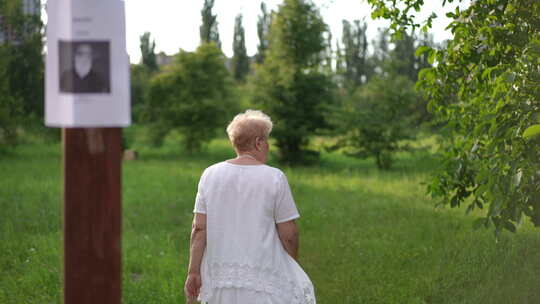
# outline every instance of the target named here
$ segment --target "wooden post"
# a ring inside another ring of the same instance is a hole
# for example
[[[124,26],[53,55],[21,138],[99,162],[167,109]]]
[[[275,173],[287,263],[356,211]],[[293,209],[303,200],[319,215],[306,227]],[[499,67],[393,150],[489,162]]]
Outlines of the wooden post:
[[[64,304],[121,304],[121,299],[121,140],[122,128],[70,128],[63,131],[64,167]]]

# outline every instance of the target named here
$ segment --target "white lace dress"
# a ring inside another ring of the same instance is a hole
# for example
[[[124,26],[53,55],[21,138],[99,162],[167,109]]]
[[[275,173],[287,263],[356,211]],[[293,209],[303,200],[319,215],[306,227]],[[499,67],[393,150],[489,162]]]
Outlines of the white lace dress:
[[[207,215],[207,244],[201,266],[202,285],[199,301],[211,304],[298,304],[316,303],[313,286],[309,278],[296,261],[287,254],[280,241],[275,224],[298,218],[299,214],[295,204],[285,175],[278,169],[265,165],[239,165],[222,162],[205,169],[200,179],[194,212]]]

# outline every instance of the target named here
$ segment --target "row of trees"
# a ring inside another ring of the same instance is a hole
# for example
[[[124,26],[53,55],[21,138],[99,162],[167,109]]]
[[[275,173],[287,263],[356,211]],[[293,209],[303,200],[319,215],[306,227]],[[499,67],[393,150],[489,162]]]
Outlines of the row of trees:
[[[313,3],[300,0],[286,0],[278,11],[270,14],[271,24],[267,32],[265,50],[252,68],[254,76],[248,77],[248,84],[253,86],[253,103],[267,111],[276,121],[275,137],[283,162],[301,162],[316,158],[316,152],[308,150],[310,138],[316,134],[329,134],[339,137],[336,146],[358,156],[375,155],[379,166],[388,167],[391,162],[391,152],[398,148],[396,140],[410,136],[416,123],[430,117],[422,109],[429,98],[428,109],[445,132],[440,168],[428,186],[428,192],[452,207],[468,204],[467,212],[487,206],[485,216],[475,222],[476,227],[493,227],[497,235],[504,229],[515,231],[525,217],[540,226],[540,182],[538,122],[539,113],[540,3],[533,0],[511,0],[500,2],[485,0],[475,1],[465,10],[458,9],[447,14],[454,19],[450,26],[455,38],[444,47],[436,48],[426,37],[418,38],[408,33],[419,26],[409,11],[421,9],[423,1],[368,0],[373,7],[373,16],[392,19],[393,37],[401,38],[390,49],[386,34],[379,35],[370,54],[362,22],[344,23],[343,48],[337,47],[335,52],[329,51],[327,28]],[[424,95],[419,97],[411,84],[418,80],[417,86]],[[433,15],[425,24],[426,30],[430,26]]]
[[[142,64],[132,65],[132,99],[135,121],[150,125],[152,142],[158,145],[170,130],[178,129],[185,137],[185,147],[191,152],[196,151],[216,134],[216,127],[221,126],[241,108],[237,100],[244,100],[242,107],[249,105],[265,110],[278,122],[274,133],[282,162],[303,163],[316,161],[319,152],[310,150],[310,139],[315,135],[332,135],[337,137],[335,148],[340,148],[349,154],[362,157],[372,155],[376,157],[381,168],[389,168],[391,152],[397,148],[396,142],[406,137],[395,131],[414,119],[400,119],[399,125],[388,124],[395,117],[417,115],[423,111],[422,100],[413,93],[411,83],[397,78],[402,77],[414,82],[418,71],[423,65],[414,55],[414,49],[426,39],[411,35],[395,43],[395,48],[391,49],[387,31],[381,30],[377,38],[369,44],[366,35],[366,23],[343,21],[343,39],[333,48],[330,33],[317,8],[311,1],[285,1],[277,11],[269,11],[263,2],[257,25],[259,42],[257,54],[252,59],[246,54],[245,37],[241,14],[236,18],[233,44],[234,56],[230,61],[222,54],[216,15],[212,12],[214,0],[206,0],[201,11],[202,23],[200,30],[201,47],[195,53],[179,52],[171,66],[160,68],[157,63],[155,44],[148,32],[141,36]],[[42,25],[39,17],[23,15],[20,1],[13,0],[2,3],[2,16],[7,16],[6,22],[18,38],[16,43],[7,43],[0,46],[2,57],[0,64],[2,99],[0,115],[0,143],[5,147],[13,145],[21,127],[39,123],[43,115],[43,98]],[[406,102],[392,105],[393,101],[384,95],[386,105],[395,111],[382,113],[378,105],[370,106],[369,91],[378,90],[377,83],[391,82],[406,88],[410,93]],[[371,121],[359,120],[361,110]],[[373,117],[380,117],[381,124],[373,124]],[[379,126],[375,133],[372,126]]]
[[[221,53],[216,17],[212,12],[213,0],[206,0],[201,13],[203,22],[200,28],[201,46],[193,53],[180,51],[173,64],[157,71],[153,49],[155,45],[147,33],[141,36],[142,64],[133,66],[133,93],[137,119],[151,126],[152,137],[157,145],[169,131],[177,128],[184,136],[184,144],[188,151],[195,152],[216,134],[216,128],[223,127],[233,114],[240,109],[238,91],[247,94],[251,105],[269,113],[276,123],[273,133],[281,161],[292,164],[316,162],[319,152],[310,148],[310,140],[315,135],[329,135],[336,138],[334,145],[328,147],[359,157],[375,156],[378,166],[385,169],[390,167],[392,152],[399,148],[398,141],[414,136],[417,126],[430,118],[425,109],[426,102],[412,89],[419,71],[429,65],[425,56],[415,57],[415,49],[420,45],[434,45],[429,36],[405,35],[405,39],[391,43],[387,30],[380,30],[377,38],[369,44],[366,33],[367,23],[343,21],[343,39],[333,49],[330,32],[318,9],[310,0],[287,0],[275,11],[269,12],[263,2],[258,22],[259,45],[257,54],[252,59],[247,56],[241,14],[236,18],[233,45],[234,54],[230,61],[230,73],[225,67],[226,57]]]
[[[428,187],[430,193],[453,207],[468,204],[468,211],[487,206],[486,216],[476,222],[477,226],[493,226],[498,234],[505,228],[513,232],[525,216],[540,226],[539,137],[539,124],[540,4],[537,0],[475,1],[466,9],[449,12],[454,39],[442,48],[434,46],[429,36],[411,34],[419,26],[410,12],[420,10],[424,1],[368,0],[373,8],[373,16],[391,19],[393,36],[401,39],[391,43],[387,31],[381,30],[375,41],[368,42],[365,23],[357,21],[344,23],[341,43],[332,48],[330,34],[316,6],[310,0],[285,0],[276,12],[269,12],[263,4],[257,27],[260,41],[255,59],[247,58],[241,15],[235,22],[235,53],[231,72],[225,68],[226,57],[221,53],[216,17],[212,12],[213,0],[206,0],[202,12],[201,45],[194,53],[180,52],[171,66],[157,66],[154,43],[148,33],[141,37],[142,64],[132,66],[132,91],[135,119],[149,125],[158,144],[169,131],[176,129],[182,133],[187,151],[197,151],[240,109],[238,92],[248,92],[249,104],[259,107],[270,114],[276,122],[274,134],[282,162],[301,163],[317,160],[317,151],[311,151],[309,141],[315,134],[335,137],[333,148],[361,157],[374,155],[380,168],[390,167],[392,152],[399,148],[399,140],[414,136],[416,126],[432,117],[447,134],[443,147],[442,166]],[[41,24],[40,19],[22,15],[21,1],[13,0],[0,3],[0,13],[17,39],[0,46],[0,148],[15,143],[18,128],[43,117],[43,74]],[[415,81],[425,95],[419,96],[413,85]],[[424,30],[430,26],[433,15],[426,22]]]

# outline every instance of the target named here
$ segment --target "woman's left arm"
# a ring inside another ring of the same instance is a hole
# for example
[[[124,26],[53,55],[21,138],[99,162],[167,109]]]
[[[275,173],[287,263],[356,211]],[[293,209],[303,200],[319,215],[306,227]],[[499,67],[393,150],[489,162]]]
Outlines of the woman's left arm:
[[[190,256],[188,274],[185,284],[185,292],[188,299],[192,300],[196,299],[199,294],[202,283],[200,273],[202,258],[206,245],[206,214],[199,213],[195,213],[192,228],[190,244]]]

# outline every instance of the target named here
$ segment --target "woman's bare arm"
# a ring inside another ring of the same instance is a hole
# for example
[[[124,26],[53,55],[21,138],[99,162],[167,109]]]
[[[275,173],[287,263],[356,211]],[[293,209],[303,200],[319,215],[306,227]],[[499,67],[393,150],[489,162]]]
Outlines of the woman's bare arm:
[[[190,244],[190,255],[188,272],[188,276],[185,285],[185,291],[188,298],[196,298],[199,294],[201,285],[200,270],[202,258],[206,245],[206,215],[204,214],[196,213],[193,220]]]
[[[190,250],[189,273],[194,273],[199,274],[202,258],[206,244],[206,214],[196,213],[194,219],[192,226],[191,238],[190,243]]]
[[[298,260],[299,240],[299,232],[295,220],[285,222],[276,224],[279,237],[284,248],[290,256],[297,260]]]

